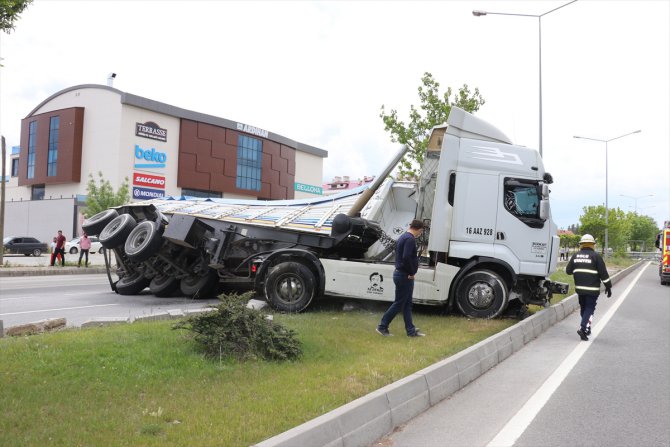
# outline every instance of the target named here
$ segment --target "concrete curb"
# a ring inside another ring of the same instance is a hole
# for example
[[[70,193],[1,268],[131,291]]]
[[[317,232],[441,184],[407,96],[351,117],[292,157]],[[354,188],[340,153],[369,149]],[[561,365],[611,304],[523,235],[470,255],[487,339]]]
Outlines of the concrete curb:
[[[92,267],[82,268],[67,266],[65,267],[56,266],[52,267],[14,267],[0,268],[0,277],[29,276],[65,275],[88,274],[93,274],[106,273],[106,269],[104,266],[100,267]]]
[[[559,303],[542,310],[497,334],[437,363],[287,431],[256,444],[251,447],[293,447],[299,445],[341,447],[366,446],[386,435],[396,427],[408,421],[456,392],[517,351],[549,328],[569,315],[579,307],[577,295],[573,294]],[[643,264],[638,263],[612,276],[612,284],[616,283]]]

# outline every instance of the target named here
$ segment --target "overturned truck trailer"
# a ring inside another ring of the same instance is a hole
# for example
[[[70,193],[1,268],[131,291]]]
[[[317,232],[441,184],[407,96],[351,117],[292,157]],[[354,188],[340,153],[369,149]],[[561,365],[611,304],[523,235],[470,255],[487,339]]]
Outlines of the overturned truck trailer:
[[[100,242],[116,255],[118,281],[111,286],[120,294],[133,295],[148,287],[155,296],[167,296],[179,289],[186,296],[203,297],[214,295],[221,286],[253,288],[275,308],[282,311],[303,311],[315,297],[330,295],[393,302],[394,243],[413,218],[424,220],[427,229],[418,243],[423,259],[415,280],[414,302],[456,308],[470,317],[493,318],[512,306],[519,308],[527,304],[546,304],[553,293],[567,293],[567,285],[550,281],[548,277],[557,267],[558,231],[551,219],[548,184],[552,181],[536,151],[514,145],[500,130],[460,109],[453,108],[446,125],[433,129],[419,182],[395,181],[387,176],[404,154],[402,149],[372,185],[325,198],[287,201],[252,201],[217,199],[167,198],[129,204],[102,212],[85,221],[83,228],[88,234],[99,235]]]

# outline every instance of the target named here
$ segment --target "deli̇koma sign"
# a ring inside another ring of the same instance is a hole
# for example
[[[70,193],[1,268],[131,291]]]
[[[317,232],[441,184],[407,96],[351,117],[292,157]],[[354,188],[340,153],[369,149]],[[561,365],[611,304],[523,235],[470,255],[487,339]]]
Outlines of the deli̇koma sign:
[[[160,128],[159,125],[152,121],[148,121],[144,123],[136,123],[136,127],[135,134],[137,136],[165,142],[167,141],[167,129]]]

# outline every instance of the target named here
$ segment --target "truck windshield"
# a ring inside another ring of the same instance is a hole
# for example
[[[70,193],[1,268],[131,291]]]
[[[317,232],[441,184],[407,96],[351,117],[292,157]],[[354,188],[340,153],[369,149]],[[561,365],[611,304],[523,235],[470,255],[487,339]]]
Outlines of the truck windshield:
[[[504,203],[505,209],[528,225],[535,228],[543,226],[543,222],[540,218],[539,213],[541,196],[537,182],[510,178],[505,178],[505,195]]]

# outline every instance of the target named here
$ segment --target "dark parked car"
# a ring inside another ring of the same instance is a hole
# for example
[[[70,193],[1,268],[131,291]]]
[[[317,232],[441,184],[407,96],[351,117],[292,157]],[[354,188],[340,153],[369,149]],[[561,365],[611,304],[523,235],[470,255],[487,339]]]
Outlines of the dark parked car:
[[[3,240],[4,252],[7,254],[23,254],[26,256],[41,256],[42,253],[48,253],[48,247],[46,243],[41,242],[37,239],[32,237],[5,237]]]

